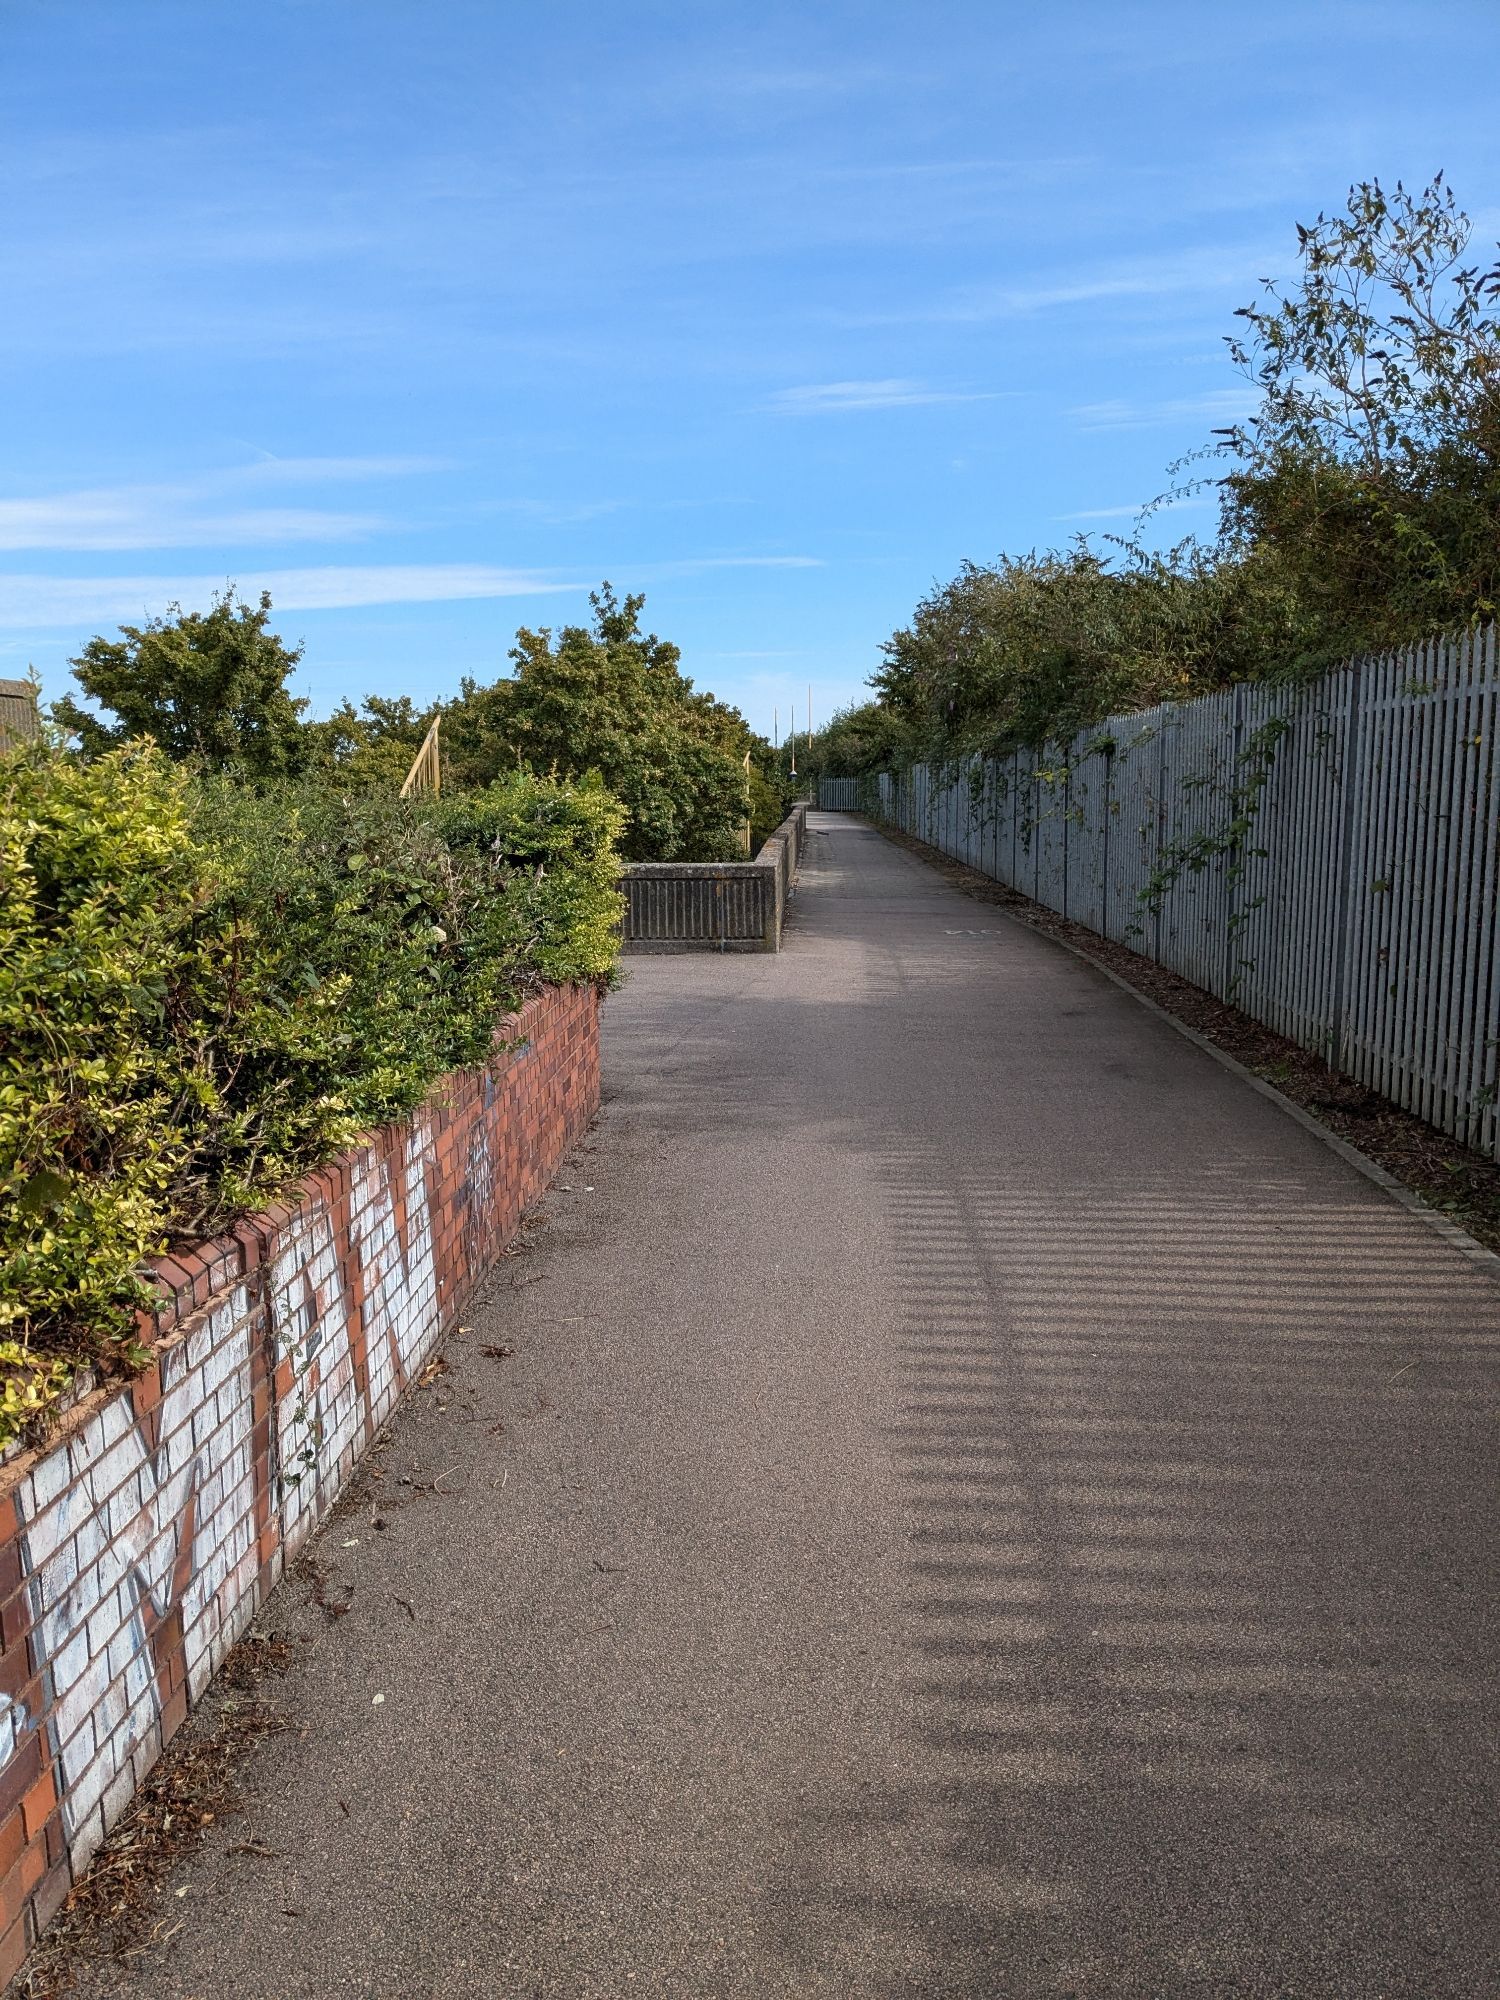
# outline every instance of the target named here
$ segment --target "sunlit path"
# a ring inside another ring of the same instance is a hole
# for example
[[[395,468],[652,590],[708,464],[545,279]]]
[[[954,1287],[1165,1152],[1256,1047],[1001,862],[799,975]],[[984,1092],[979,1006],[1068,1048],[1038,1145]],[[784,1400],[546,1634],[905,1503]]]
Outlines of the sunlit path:
[[[1496,1991],[1496,1529],[1500,1295],[1491,1280],[1264,1100],[1081,962],[971,902],[860,823],[820,814],[781,956],[638,958],[606,1012],[608,1109],[528,1256],[514,1261],[442,1378],[398,1424],[377,1504],[330,1526],[316,1552],[354,1595],[333,1621],[295,1578],[264,1620],[301,1637],[284,1697],[297,1724],[249,1765],[250,1806],[167,1891],[171,1942],[87,1991],[162,1996],[818,1996],[1479,1995]]]

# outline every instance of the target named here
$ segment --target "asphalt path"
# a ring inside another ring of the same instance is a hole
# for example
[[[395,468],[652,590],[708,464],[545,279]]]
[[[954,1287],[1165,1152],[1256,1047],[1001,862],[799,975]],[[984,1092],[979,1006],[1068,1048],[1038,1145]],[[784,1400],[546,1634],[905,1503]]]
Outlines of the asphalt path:
[[[294,1724],[247,1761],[247,1804],[162,1891],[163,1946],[85,1980],[84,1992],[220,2000],[569,1996],[1466,1996],[1500,1994],[1496,1724],[1499,1291],[1493,1280],[1251,1089],[1085,964],[957,891],[859,822],[817,814],[785,949],[778,957],[638,957],[605,1012],[606,1112],[434,1380],[401,1417],[360,1494],[313,1546],[325,1582],[291,1576],[259,1623],[292,1636],[296,1664],[275,1691]]]

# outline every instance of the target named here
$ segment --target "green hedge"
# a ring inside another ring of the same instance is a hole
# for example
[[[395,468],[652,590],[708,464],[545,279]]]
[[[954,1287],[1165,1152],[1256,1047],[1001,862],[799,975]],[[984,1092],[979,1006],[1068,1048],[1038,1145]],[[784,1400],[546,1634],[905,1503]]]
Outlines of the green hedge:
[[[261,789],[184,773],[150,746],[134,745],[85,762],[40,748],[0,757],[0,1366],[9,1376],[0,1404],[0,1441],[56,1397],[78,1360],[132,1364],[141,1263],[169,1242],[211,1234],[371,1128],[413,1109],[445,1071],[484,1060],[499,1017],[539,983],[607,977],[617,955],[619,806],[607,792],[521,776],[454,800],[418,804],[310,784]]]

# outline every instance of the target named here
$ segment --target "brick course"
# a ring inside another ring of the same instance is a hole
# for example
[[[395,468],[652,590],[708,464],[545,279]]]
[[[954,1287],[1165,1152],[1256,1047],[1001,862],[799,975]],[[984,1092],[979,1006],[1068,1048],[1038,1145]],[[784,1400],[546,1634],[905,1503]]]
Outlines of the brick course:
[[[294,1553],[334,1503],[369,1445],[599,1106],[598,993],[580,987],[545,989],[503,1025],[491,1065],[447,1077],[410,1121],[386,1127],[303,1182],[294,1197],[156,1265],[160,1303],[139,1318],[154,1359],[135,1380],[92,1391],[67,1411],[50,1443],[0,1468],[0,1987],[8,1980]]]

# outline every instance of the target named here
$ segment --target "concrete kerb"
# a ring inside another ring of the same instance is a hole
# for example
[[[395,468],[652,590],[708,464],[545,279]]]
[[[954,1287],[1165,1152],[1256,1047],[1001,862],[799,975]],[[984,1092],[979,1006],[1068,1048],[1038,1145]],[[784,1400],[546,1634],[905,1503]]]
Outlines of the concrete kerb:
[[[1329,1129],[1270,1083],[1083,949],[1053,934],[1035,927],[997,906],[992,914],[1078,959],[1270,1102],[1442,1238],[1451,1247],[1500,1285],[1500,1258],[1455,1223],[1426,1204],[1421,1198],[1378,1164]],[[883,835],[879,822],[869,818],[866,822]]]

